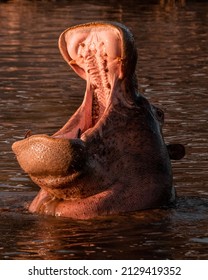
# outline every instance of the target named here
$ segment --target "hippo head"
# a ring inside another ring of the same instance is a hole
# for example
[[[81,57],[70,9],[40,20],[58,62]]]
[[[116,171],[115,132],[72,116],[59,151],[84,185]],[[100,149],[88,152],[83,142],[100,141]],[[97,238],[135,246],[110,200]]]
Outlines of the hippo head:
[[[132,34],[126,27],[118,23],[105,23],[95,22],[71,27],[62,33],[59,40],[59,47],[62,55],[66,61],[79,76],[86,80],[86,90],[83,102],[79,108],[63,127],[52,136],[42,135],[33,135],[14,143],[12,148],[21,167],[41,189],[39,193],[29,207],[29,211],[47,214],[82,219],[92,218],[97,216],[164,206],[174,201],[175,193],[172,184],[172,175],[170,158],[179,159],[184,156],[184,149],[182,145],[165,145],[162,134],[162,126],[165,118],[162,110],[150,104],[145,97],[138,93],[136,76],[135,72],[137,57],[137,53]]]

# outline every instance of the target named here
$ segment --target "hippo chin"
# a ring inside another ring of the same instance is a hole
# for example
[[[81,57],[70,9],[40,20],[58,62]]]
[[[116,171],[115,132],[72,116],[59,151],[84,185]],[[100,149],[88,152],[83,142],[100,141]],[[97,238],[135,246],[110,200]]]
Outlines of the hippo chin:
[[[71,27],[62,33],[59,40],[59,48],[65,60],[80,77],[86,80],[86,90],[83,102],[79,108],[64,126],[52,136],[42,135],[30,136],[13,144],[12,148],[21,167],[41,189],[29,208],[31,212],[82,219],[92,218],[98,216],[158,207],[168,205],[175,201],[175,193],[172,183],[172,174],[170,158],[179,159],[184,156],[184,147],[179,144],[166,146],[161,131],[164,119],[163,111],[149,103],[145,97],[138,93],[136,76],[135,72],[137,57],[137,53],[132,34],[126,27],[118,23],[105,23],[95,22]]]

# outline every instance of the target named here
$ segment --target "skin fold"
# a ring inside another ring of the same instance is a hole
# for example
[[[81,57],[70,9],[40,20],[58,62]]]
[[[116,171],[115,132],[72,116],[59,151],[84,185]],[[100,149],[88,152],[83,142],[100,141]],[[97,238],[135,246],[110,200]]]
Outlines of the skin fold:
[[[70,66],[81,78],[86,80],[86,90],[82,104],[63,127],[52,136],[27,134],[25,139],[15,142],[12,148],[21,167],[41,189],[29,207],[29,211],[44,214],[67,217],[77,219],[87,219],[102,215],[117,214],[123,212],[166,206],[175,201],[175,192],[172,181],[172,172],[170,159],[181,159],[185,153],[183,145],[177,144],[165,145],[162,133],[162,128],[164,121],[164,114],[162,110],[150,104],[146,98],[138,92],[136,74],[137,53],[133,35],[124,25],[118,23],[104,22],[94,22],[71,27],[63,32],[59,39],[59,48],[63,57]]]

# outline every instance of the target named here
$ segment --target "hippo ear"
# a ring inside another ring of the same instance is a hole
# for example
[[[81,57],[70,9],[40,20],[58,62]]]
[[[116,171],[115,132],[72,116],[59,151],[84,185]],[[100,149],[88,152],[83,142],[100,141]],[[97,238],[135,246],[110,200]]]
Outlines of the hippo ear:
[[[170,159],[177,160],[178,160],[182,159],[185,155],[185,147],[181,144],[169,144],[168,146],[167,144],[167,148],[170,158]]]

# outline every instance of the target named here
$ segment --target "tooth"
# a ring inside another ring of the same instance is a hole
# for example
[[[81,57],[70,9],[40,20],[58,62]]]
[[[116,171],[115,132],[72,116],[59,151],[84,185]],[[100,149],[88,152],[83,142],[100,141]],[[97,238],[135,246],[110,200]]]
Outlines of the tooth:
[[[71,60],[69,63],[70,65],[77,64],[76,61],[77,60]]]
[[[24,138],[28,138],[32,135],[32,131],[31,130],[27,130],[24,136]]]
[[[117,60],[120,62],[124,61],[123,60],[123,58],[121,57],[117,57]]]

